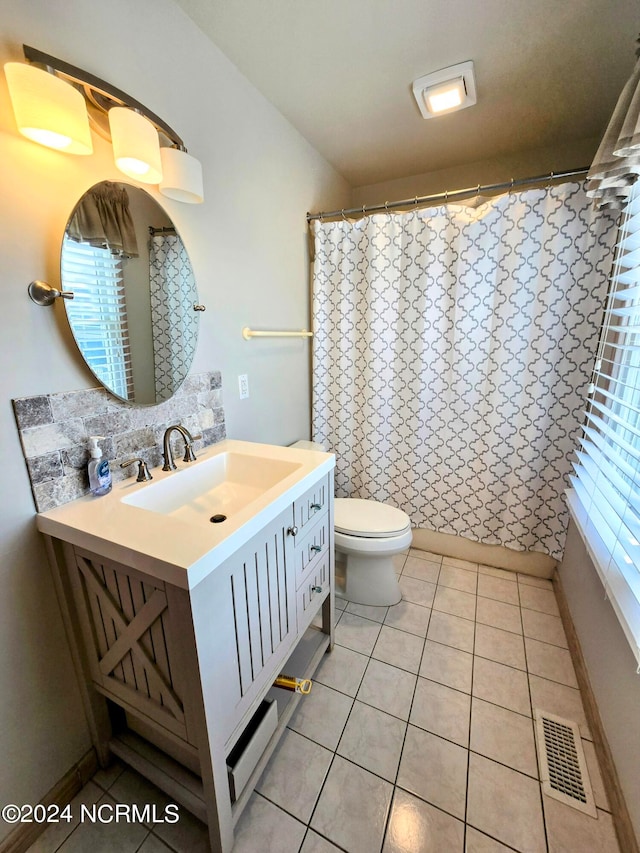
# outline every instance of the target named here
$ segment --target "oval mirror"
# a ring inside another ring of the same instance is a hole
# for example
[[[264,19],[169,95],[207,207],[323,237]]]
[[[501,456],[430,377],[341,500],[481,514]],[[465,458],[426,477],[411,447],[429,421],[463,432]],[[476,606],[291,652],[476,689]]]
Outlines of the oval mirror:
[[[188,374],[196,348],[200,309],[195,280],[187,251],[168,214],[146,191],[132,185],[105,181],[93,186],[83,195],[70,216],[63,239],[61,255],[62,289],[74,292],[74,299],[64,300],[67,315],[74,338],[89,368],[102,385],[119,399],[138,405],[151,405],[167,400],[176,392]]]

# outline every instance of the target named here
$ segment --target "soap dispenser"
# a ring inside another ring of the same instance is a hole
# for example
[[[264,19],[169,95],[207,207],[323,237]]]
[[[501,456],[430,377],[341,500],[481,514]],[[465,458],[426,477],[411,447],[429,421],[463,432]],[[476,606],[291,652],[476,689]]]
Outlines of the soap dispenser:
[[[88,473],[90,490],[93,495],[100,496],[107,494],[112,489],[112,478],[109,463],[107,459],[103,458],[102,450],[98,445],[98,440],[105,438],[101,436],[91,436],[89,439],[91,457],[88,464]]]

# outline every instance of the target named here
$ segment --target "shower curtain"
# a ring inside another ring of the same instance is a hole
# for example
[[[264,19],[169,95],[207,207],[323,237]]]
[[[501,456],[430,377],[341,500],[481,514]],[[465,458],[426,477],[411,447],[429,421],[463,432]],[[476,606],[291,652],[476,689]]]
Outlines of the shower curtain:
[[[415,526],[521,550],[539,551],[561,559],[568,516],[563,498],[582,419],[582,409],[592,369],[611,264],[616,221],[610,214],[594,213],[582,185],[573,183],[509,194],[468,207],[456,205],[368,216],[357,221],[315,221],[313,392],[313,437],[336,452],[336,495],[384,500],[406,511]]]
[[[151,315],[153,334],[155,392],[157,402],[169,399],[181,385],[192,362],[197,340],[194,328],[195,323],[192,302],[189,297],[193,290],[192,271],[187,253],[180,237],[174,234],[162,234],[151,237],[150,245],[149,268]]]

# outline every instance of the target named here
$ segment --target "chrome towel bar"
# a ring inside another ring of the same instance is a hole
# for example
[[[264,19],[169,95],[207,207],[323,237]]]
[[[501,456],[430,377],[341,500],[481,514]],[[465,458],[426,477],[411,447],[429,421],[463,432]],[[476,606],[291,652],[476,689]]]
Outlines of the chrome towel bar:
[[[307,330],[293,331],[278,331],[274,330],[264,331],[259,331],[253,330],[248,327],[244,327],[242,330],[242,335],[245,340],[248,340],[255,337],[296,337],[309,338],[313,337],[313,332]]]

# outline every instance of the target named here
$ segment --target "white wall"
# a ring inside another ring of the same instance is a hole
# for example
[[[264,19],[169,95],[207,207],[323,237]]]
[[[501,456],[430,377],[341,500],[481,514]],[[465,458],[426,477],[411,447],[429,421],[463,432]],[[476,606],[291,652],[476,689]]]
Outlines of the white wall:
[[[282,443],[309,436],[307,343],[243,341],[241,327],[305,327],[308,315],[305,211],[347,206],[348,186],[170,0],[109,1],[87,0],[0,0],[0,61],[21,60],[23,42],[87,70],[131,94],[175,128],[204,167],[206,200],[203,206],[183,205],[158,197],[171,214],[189,250],[206,314],[201,315],[201,331],[193,370],[221,369],[228,434],[233,437]],[[36,802],[90,746],[44,551],[34,527],[34,509],[10,403],[10,398],[91,387],[96,384],[74,350],[61,304],[44,310],[29,301],[26,286],[35,277],[59,284],[59,245],[68,215],[81,194],[99,179],[119,180],[107,143],[94,136],[95,154],[84,159],[50,151],[23,139],[15,130],[4,78],[0,75],[0,355],[3,404],[0,410],[0,571],[3,583],[0,602],[0,802]],[[252,395],[244,402],[237,398],[237,374],[248,373]],[[0,839],[11,828],[0,824]]]
[[[640,676],[636,673],[637,663],[611,605],[605,597],[603,587],[575,524],[570,522],[565,552],[559,574],[585,661],[590,681],[636,836],[640,840]]]

